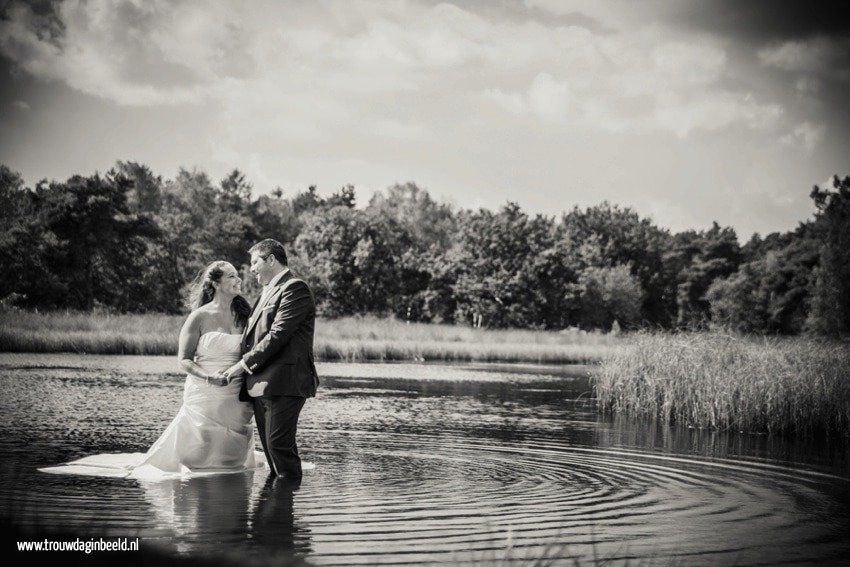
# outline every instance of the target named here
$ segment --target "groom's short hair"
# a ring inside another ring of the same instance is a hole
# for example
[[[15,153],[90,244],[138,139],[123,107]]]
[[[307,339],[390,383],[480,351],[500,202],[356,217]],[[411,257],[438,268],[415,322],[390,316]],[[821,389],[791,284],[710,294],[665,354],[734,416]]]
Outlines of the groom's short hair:
[[[265,259],[267,259],[269,255],[274,255],[277,261],[281,263],[284,266],[288,266],[288,261],[286,253],[281,243],[273,239],[264,239],[254,245],[248,250],[249,254],[256,252],[260,254]]]

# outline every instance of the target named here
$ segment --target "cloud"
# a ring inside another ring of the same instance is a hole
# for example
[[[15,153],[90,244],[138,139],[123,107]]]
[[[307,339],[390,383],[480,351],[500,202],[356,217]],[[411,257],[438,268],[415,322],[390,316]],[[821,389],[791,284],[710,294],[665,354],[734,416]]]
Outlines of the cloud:
[[[603,3],[585,13],[579,4],[558,7],[557,2],[533,2],[535,12],[561,12],[550,20],[515,10],[473,10],[446,3],[370,1],[284,4],[270,0],[256,0],[249,11],[237,0],[188,0],[177,4],[164,0],[64,0],[45,15],[18,1],[10,4],[0,24],[0,52],[25,71],[39,78],[62,82],[79,91],[123,105],[144,106],[210,103],[217,113],[218,144],[246,147],[245,155],[298,145],[302,152],[316,152],[320,142],[331,140],[353,156],[366,151],[368,139],[379,146],[397,140],[412,143],[442,135],[478,114],[483,102],[522,121],[578,125],[604,132],[662,132],[683,138],[699,130],[710,131],[736,126],[757,130],[771,129],[783,115],[782,108],[741,87],[727,85],[728,55],[721,40],[696,33],[684,39],[656,26],[619,27],[617,4]]]
[[[55,5],[55,12],[45,14],[37,13],[26,3],[16,2],[7,7],[6,16],[0,23],[0,51],[27,72],[39,78],[62,81],[77,90],[125,105],[177,104],[197,101],[210,93],[219,81],[234,77],[242,77],[253,69],[243,47],[248,38],[240,27],[235,4],[224,0],[205,2],[198,0],[176,4],[159,0],[141,3],[130,0],[67,0]]]
[[[490,88],[483,91],[484,98],[490,100],[508,112],[519,115],[528,112],[530,106],[522,93],[506,93],[497,88]]]
[[[843,81],[850,81],[850,37],[833,37],[821,36],[804,40],[793,40],[771,45],[762,49],[758,53],[758,57],[763,65],[787,71],[812,75],[830,76]]]
[[[792,133],[786,135],[781,138],[783,144],[794,146],[802,148],[807,156],[811,156],[817,147],[825,137],[826,129],[825,125],[821,124],[814,124],[810,122],[803,122],[795,127]]]
[[[710,131],[722,129],[733,125],[740,124],[751,129],[760,130],[765,129],[776,122],[784,114],[780,105],[760,105],[755,103],[747,96],[736,96],[728,92],[712,93],[695,101],[679,105],[675,104],[667,105],[656,110],[656,122],[682,138],[686,137],[692,130],[701,129]]]
[[[800,77],[795,84],[795,89],[801,96],[810,95],[816,95],[821,89],[821,82],[820,80],[808,77]]]
[[[528,98],[531,108],[539,115],[544,118],[555,121],[562,121],[566,114],[570,90],[567,82],[555,80],[547,73],[540,73],[534,79],[529,90]]]
[[[601,36],[570,30],[559,35],[560,53],[551,46],[548,50],[557,52],[550,67],[559,69],[563,78],[557,79],[547,72],[537,73],[524,90],[509,90],[494,86],[482,90],[483,97],[512,114],[533,114],[546,121],[559,122],[571,121],[582,126],[612,132],[667,132],[683,138],[698,130],[714,131],[733,126],[764,130],[774,127],[785,113],[780,104],[760,102],[750,91],[736,91],[722,85],[728,57],[723,49],[707,40],[684,43],[680,41],[665,41],[658,30],[624,36]]]
[[[543,121],[562,123],[566,118],[569,102],[570,89],[567,81],[557,80],[547,73],[541,73],[534,77],[526,93],[506,93],[497,88],[484,90],[484,96],[509,112],[518,115],[532,113]]]

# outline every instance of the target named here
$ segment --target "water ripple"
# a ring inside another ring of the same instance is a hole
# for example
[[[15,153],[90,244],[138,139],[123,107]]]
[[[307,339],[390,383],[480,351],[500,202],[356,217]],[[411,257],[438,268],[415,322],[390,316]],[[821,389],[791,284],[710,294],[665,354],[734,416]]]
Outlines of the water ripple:
[[[789,514],[795,500],[806,499],[827,504],[831,498],[820,491],[824,483],[848,488],[846,478],[771,464],[695,459],[631,451],[596,449],[543,440],[513,444],[482,439],[446,440],[441,436],[324,430],[322,434],[346,439],[344,453],[338,448],[315,449],[320,466],[304,491],[304,521],[310,525],[314,546],[326,549],[317,559],[323,564],[395,562],[400,555],[419,560],[474,560],[504,551],[509,533],[513,550],[532,549],[555,541],[583,556],[595,545],[613,558],[666,556],[711,557],[713,561],[774,562],[777,558],[828,559],[848,547],[841,533],[812,529],[810,516]],[[352,462],[347,456],[355,449],[359,457],[350,475],[334,472],[336,462]],[[814,553],[799,544],[818,540],[820,549]],[[795,542],[775,555],[766,547]],[[370,463],[381,468],[369,472],[359,468]]]
[[[452,368],[417,367],[413,376],[397,376],[400,366],[381,366],[374,373],[366,366],[337,367],[318,398],[305,405],[299,432],[304,457],[316,464],[299,487],[270,482],[261,474],[240,474],[153,483],[123,479],[38,475],[36,468],[100,452],[138,452],[148,447],[179,407],[181,382],[166,369],[133,377],[134,360],[98,358],[90,368],[81,360],[55,357],[46,364],[23,364],[14,372],[2,369],[0,439],[0,503],[17,524],[138,537],[180,553],[234,551],[260,555],[291,550],[320,565],[524,562],[547,557],[557,564],[598,557],[617,562],[675,560],[689,564],[839,563],[850,551],[850,480],[819,467],[784,463],[761,454],[742,459],[727,452],[714,457],[669,450],[651,450],[652,445],[612,446],[618,435],[575,398],[583,387],[548,368],[542,378],[526,371],[501,374],[482,367],[465,370],[452,382]]]

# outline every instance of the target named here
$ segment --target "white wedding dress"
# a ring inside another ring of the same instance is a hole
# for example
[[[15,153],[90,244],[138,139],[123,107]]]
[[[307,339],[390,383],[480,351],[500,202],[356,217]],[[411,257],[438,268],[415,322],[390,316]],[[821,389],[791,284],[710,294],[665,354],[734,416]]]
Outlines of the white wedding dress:
[[[241,379],[235,380],[225,387],[207,384],[203,379],[188,375],[184,385],[183,403],[175,418],[146,453],[112,454],[93,455],[60,466],[38,469],[48,473],[127,477],[146,479],[170,478],[244,471],[266,467],[265,455],[254,450],[254,427],[252,405],[238,400]],[[213,331],[200,336],[194,361],[205,371],[211,373],[228,368],[240,359],[240,347],[241,335]]]

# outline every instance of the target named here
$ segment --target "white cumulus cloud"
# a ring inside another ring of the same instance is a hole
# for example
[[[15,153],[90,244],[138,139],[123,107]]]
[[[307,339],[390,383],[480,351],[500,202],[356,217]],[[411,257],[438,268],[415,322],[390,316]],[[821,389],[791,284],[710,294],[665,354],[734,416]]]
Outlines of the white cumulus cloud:
[[[250,39],[234,18],[239,12],[238,3],[222,0],[208,2],[197,0],[176,4],[160,0],[141,2],[130,0],[67,0],[56,4],[55,16],[38,15],[25,2],[12,3],[7,10],[8,18],[0,22],[0,51],[29,73],[40,78],[63,81],[75,89],[125,105],[141,105],[194,102],[208,94],[223,79],[243,76],[252,69],[251,60],[243,48]]]
[[[822,124],[816,124],[806,121],[796,126],[791,133],[787,134],[780,139],[785,144],[799,147],[804,151],[807,156],[811,156],[824,138],[826,133],[826,127]]]
[[[768,46],[758,51],[758,56],[763,65],[793,72],[810,75],[829,75],[844,81],[850,81],[850,68],[846,67],[850,50],[850,38],[844,37],[839,38],[821,36],[804,40],[794,40]]]
[[[56,2],[52,16],[41,15],[19,0],[8,5],[0,25],[0,52],[30,74],[121,105],[142,106],[205,104],[215,112],[209,141],[219,156],[243,155],[259,168],[284,151],[314,159],[331,145],[343,157],[378,163],[404,145],[449,138],[476,120],[490,125],[510,116],[512,127],[531,129],[542,124],[575,125],[605,134],[613,132],[653,132],[684,139],[696,132],[735,127],[770,131],[784,115],[783,108],[748,88],[725,80],[730,60],[723,41],[703,34],[684,38],[654,25],[617,27],[615,3],[605,2],[588,11],[591,18],[609,19],[613,26],[602,33],[581,25],[581,19],[523,17],[514,11],[414,0],[387,2],[371,0],[288,3],[260,0],[247,4],[234,0],[65,0]],[[535,9],[568,14],[575,11],[541,0]],[[794,60],[791,55],[765,56],[764,61]]]

